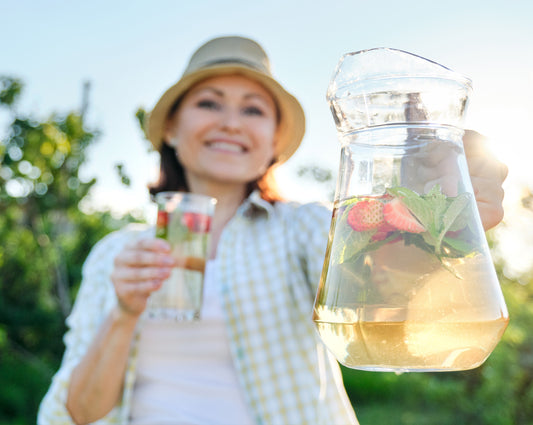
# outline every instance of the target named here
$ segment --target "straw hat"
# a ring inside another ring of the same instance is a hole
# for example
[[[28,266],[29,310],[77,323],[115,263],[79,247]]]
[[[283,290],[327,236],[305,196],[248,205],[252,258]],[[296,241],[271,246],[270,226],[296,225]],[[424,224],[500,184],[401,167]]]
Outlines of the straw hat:
[[[296,150],[300,144],[305,131],[305,116],[300,103],[273,78],[268,57],[262,47],[254,41],[246,38],[235,36],[215,38],[201,46],[193,55],[180,80],[166,91],[159,100],[149,115],[147,130],[148,137],[157,151],[163,142],[164,127],[170,110],[177,100],[182,96],[195,84],[207,78],[228,74],[239,74],[250,78],[262,84],[273,96],[280,110],[279,137],[278,144],[276,148],[276,161],[280,163],[286,161]]]

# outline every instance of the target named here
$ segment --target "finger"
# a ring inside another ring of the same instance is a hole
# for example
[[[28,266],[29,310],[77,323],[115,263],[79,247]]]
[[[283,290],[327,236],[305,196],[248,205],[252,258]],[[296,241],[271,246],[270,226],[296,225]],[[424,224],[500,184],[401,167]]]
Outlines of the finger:
[[[487,138],[479,133],[475,131],[471,130],[465,130],[463,137],[463,144],[464,150],[467,156],[482,155],[487,155]]]
[[[410,158],[405,159],[402,163],[402,183],[414,190],[422,193],[426,193],[436,185],[434,184],[439,184],[444,192],[450,196],[455,196],[457,192],[458,183],[461,179],[458,163],[458,157],[460,150],[456,144],[450,143],[437,143],[426,146],[422,151],[417,153]]]
[[[424,193],[430,192],[436,185],[440,185],[441,192],[449,197],[454,197],[458,195],[459,178],[456,176],[451,174],[449,175],[445,175],[433,180],[427,180],[424,187]]]
[[[154,280],[145,281],[137,283],[131,283],[120,285],[117,291],[117,295],[120,300],[124,303],[128,304],[128,300],[131,300],[137,297],[147,297],[153,292],[157,290],[162,286],[163,282],[164,281],[156,279]]]
[[[420,167],[417,173],[417,177],[423,188],[421,192],[427,193],[433,189],[436,185],[440,186],[441,192],[452,197],[457,196],[461,180],[461,176],[458,165],[453,158],[446,158],[437,165],[433,167]]]
[[[432,145],[425,149],[420,157],[420,163],[427,167],[434,167],[440,164],[444,161],[449,163],[450,162],[456,162],[457,156],[459,152],[459,148],[455,144],[451,143],[440,142]]]
[[[479,179],[490,181],[494,187],[501,186],[507,177],[508,173],[508,167],[503,163],[491,157],[477,157],[468,159],[467,158],[469,171],[472,180]]]
[[[134,267],[157,266],[175,266],[175,261],[169,252],[157,252],[138,249],[128,249],[119,253],[115,258],[114,264],[118,267],[125,266]]]
[[[489,230],[497,225],[503,220],[504,216],[504,210],[501,205],[496,205],[492,203],[487,203],[480,201],[477,202],[478,209],[483,227],[485,231]]]
[[[472,184],[480,216],[484,229],[487,230],[495,226],[503,219],[504,213],[503,204],[504,194],[504,190],[499,184],[495,184],[494,179],[490,179],[478,177],[472,177]]]
[[[472,130],[465,130],[465,133],[463,137],[463,143],[467,161],[471,173],[481,172],[485,172],[489,175],[494,175],[501,183],[508,177],[508,167],[494,156],[488,147],[487,142],[488,139],[482,135]]]
[[[158,252],[171,252],[171,245],[166,240],[159,238],[143,238],[128,243],[125,247],[126,249],[139,250],[153,251]]]
[[[502,186],[494,178],[482,177],[473,175],[471,178],[472,185],[473,187],[476,200],[489,203],[501,204],[503,200],[504,196],[504,190]]]
[[[170,275],[173,268],[167,267],[117,267],[112,273],[112,280],[118,282],[139,282],[153,280],[166,280]]]
[[[503,183],[507,177],[509,171],[507,165],[499,161],[495,160],[494,162],[495,162],[493,166],[494,171],[494,175],[500,183]]]
[[[162,285],[162,281],[156,281],[150,281],[137,284],[130,284],[120,285],[116,288],[116,292],[118,300],[118,304],[121,309],[122,310],[130,314],[137,316],[141,314],[146,309],[147,301],[151,293],[159,289]]]

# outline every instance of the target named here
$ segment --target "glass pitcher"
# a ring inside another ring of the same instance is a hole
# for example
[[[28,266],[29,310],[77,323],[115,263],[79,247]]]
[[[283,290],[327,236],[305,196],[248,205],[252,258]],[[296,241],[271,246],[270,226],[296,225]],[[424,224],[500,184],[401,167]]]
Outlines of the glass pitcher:
[[[379,48],[344,55],[339,62],[327,94],[342,146],[339,172],[326,256],[314,308],[313,319],[323,342],[343,365],[353,368],[377,371],[454,371],[475,368],[484,362],[499,341],[508,323],[508,313],[495,272],[476,205],[462,144],[462,125],[471,89],[470,80],[436,63],[400,50]]]

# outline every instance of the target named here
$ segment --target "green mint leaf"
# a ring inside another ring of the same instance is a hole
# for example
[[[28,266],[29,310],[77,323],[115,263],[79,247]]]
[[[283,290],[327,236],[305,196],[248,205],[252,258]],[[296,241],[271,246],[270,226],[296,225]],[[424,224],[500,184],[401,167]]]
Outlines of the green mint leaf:
[[[466,209],[470,202],[470,195],[466,193],[462,193],[455,197],[450,204],[446,210],[442,218],[443,226],[444,233],[446,233],[465,209]]]
[[[432,188],[425,196],[429,198],[432,197],[436,197],[442,195],[442,192],[440,184],[435,184]]]
[[[425,232],[420,234],[420,235],[424,241],[428,246],[428,248],[429,252],[434,253],[436,253],[435,252],[434,248],[437,242],[437,239],[438,235],[436,236],[429,232]]]
[[[449,231],[455,231],[462,230],[470,226],[474,222],[472,218],[473,210],[475,207],[475,202],[470,194],[464,193],[467,199],[466,205],[464,207],[450,226]]]
[[[431,229],[433,236],[435,236],[437,239],[442,231],[442,218],[447,208],[447,203],[446,196],[441,193],[437,194],[433,194],[430,198],[427,199],[429,206],[433,212],[433,217],[434,217]]]
[[[418,234],[410,233],[404,233],[402,234],[404,241],[405,245],[413,245],[431,254],[434,254],[433,243],[433,239],[431,239],[429,243],[426,239],[429,235],[427,233]],[[429,234],[430,239],[432,237]]]
[[[338,260],[338,264],[350,261],[356,256],[360,254],[368,245],[375,231],[363,232],[351,231],[347,238],[343,241],[343,245],[340,251],[341,253]]]
[[[450,257],[460,257],[465,256],[469,254],[473,251],[473,247],[471,243],[467,242],[467,241],[456,238],[446,237],[446,235],[443,239],[443,243],[445,244],[447,248],[451,248],[451,250],[445,254]]]
[[[464,209],[468,206],[469,202],[469,198],[468,194],[464,193],[452,199],[440,218],[440,231],[436,239],[435,248],[435,252],[440,255],[441,251],[441,247],[442,241],[445,235],[458,217]]]

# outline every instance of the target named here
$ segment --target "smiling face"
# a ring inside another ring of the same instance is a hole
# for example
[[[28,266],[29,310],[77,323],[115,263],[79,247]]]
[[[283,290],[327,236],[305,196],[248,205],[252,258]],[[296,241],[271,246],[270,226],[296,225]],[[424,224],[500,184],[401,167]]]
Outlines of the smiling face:
[[[207,79],[194,86],[183,98],[177,111],[170,117],[165,134],[167,142],[175,148],[180,161],[184,168],[188,184],[192,188],[212,183],[221,183],[245,185],[263,175],[274,158],[277,124],[277,112],[274,100],[268,91],[258,83],[245,77],[237,75],[229,75]]]

